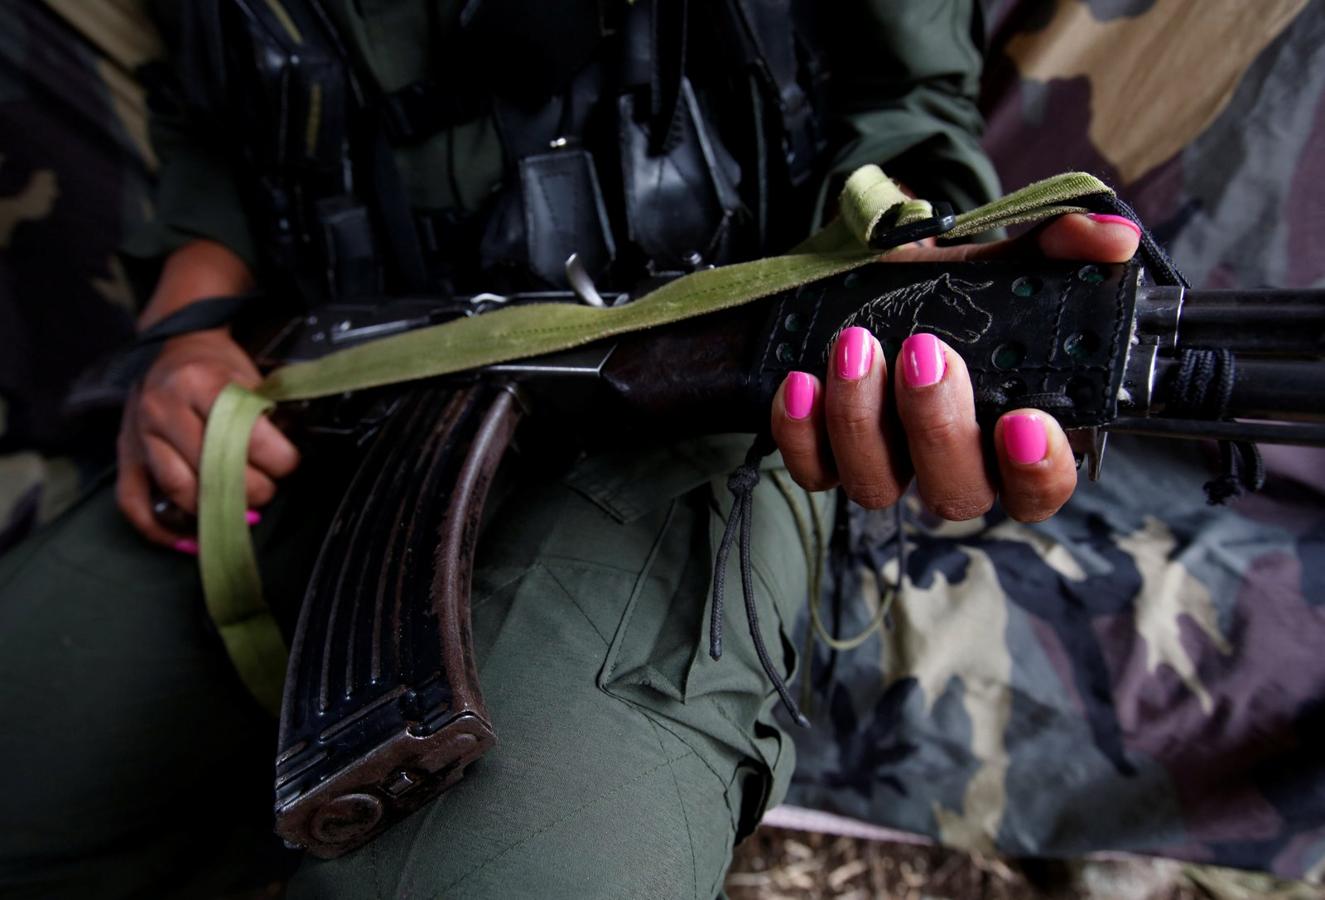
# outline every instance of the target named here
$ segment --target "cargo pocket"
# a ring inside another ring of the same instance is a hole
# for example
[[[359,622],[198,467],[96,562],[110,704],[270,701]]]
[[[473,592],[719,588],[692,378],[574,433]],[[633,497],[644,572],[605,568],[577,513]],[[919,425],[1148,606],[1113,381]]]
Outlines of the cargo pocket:
[[[784,469],[768,465],[754,491],[751,554],[758,627],[773,665],[795,696],[798,652],[791,635],[807,600],[811,568],[822,564],[813,542],[814,521],[817,516],[821,535],[825,536],[832,519],[833,494],[810,495],[792,482]],[[744,835],[754,828],[768,807],[781,801],[789,785],[795,758],[794,741],[775,713],[781,702],[759,661],[746,614],[737,560],[728,561],[723,661],[718,662],[711,689],[727,688],[731,674],[723,676],[720,667],[730,662],[734,669],[747,672],[754,682],[751,692],[754,704],[741,704],[740,715],[752,743],[749,758],[729,792],[738,833]],[[726,483],[713,480],[715,503],[710,525],[711,548],[715,555],[731,506],[730,494],[721,496]],[[692,694],[705,689],[709,672],[704,668],[695,676]]]
[[[609,693],[649,705],[646,691],[671,701],[684,704],[689,693],[690,679],[702,646],[710,564],[706,524],[709,491],[706,485],[672,500],[646,560],[633,585],[599,674],[599,687]]]
[[[599,675],[599,688],[651,716],[688,742],[725,781],[734,829],[743,834],[754,828],[768,806],[780,800],[789,784],[795,756],[793,743],[773,715],[779,700],[759,661],[750,633],[735,552],[728,561],[723,657],[713,661],[708,652],[714,557],[733,503],[724,473],[672,501],[620,617]],[[773,663],[788,682],[796,669],[797,655],[791,637],[794,620],[806,598],[807,566],[805,553],[790,503],[767,473],[756,488],[751,546],[758,625]],[[803,492],[795,491],[803,519],[811,507]]]

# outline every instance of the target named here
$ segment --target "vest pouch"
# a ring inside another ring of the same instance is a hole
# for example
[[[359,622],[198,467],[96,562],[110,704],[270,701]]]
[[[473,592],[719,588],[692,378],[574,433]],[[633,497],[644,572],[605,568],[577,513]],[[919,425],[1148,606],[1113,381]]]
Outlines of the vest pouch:
[[[561,149],[520,159],[519,171],[528,266],[533,273],[549,285],[560,288],[566,287],[565,262],[572,253],[577,254],[591,276],[596,278],[605,272],[615,257],[615,246],[592,156],[584,150]]]
[[[382,270],[370,215],[366,207],[348,195],[319,200],[316,206],[316,215],[324,249],[329,294],[339,298],[380,297],[383,292]]]
[[[228,58],[226,93],[230,127],[246,129],[240,144],[261,174],[288,166],[310,163],[339,169],[345,128],[348,72],[334,45],[334,39],[324,34],[321,19],[305,3],[275,4],[221,3],[220,36]]]
[[[634,94],[623,94],[618,101],[622,179],[629,238],[658,269],[692,268],[700,264],[722,262],[733,223],[742,206],[736,187],[740,179],[740,167],[723,146],[702,115],[688,79],[682,79],[679,102],[682,108],[674,124],[678,135],[663,152],[653,153],[645,110],[637,110]]]

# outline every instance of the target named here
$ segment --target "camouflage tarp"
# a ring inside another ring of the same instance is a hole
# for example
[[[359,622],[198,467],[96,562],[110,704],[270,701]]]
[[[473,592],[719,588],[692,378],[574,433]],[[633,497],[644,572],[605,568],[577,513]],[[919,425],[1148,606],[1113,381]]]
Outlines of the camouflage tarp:
[[[961,846],[1039,857],[1121,848],[1317,879],[1325,872],[1325,484],[1325,451],[1266,448],[1271,477],[1265,493],[1221,509],[1205,506],[1200,485],[1210,477],[1208,447],[1116,438],[1106,453],[1102,482],[1083,486],[1065,511],[1044,525],[1023,526],[998,516],[963,526],[910,519],[907,587],[885,635],[833,660],[822,646],[816,652],[816,729],[798,736],[799,767],[790,802],[844,813]],[[987,86],[988,145],[1008,189],[1067,168],[1091,170],[1111,181],[1162,235],[1198,286],[1320,286],[1325,278],[1325,3],[1288,0],[1005,0],[987,4],[992,35]],[[867,622],[879,594],[871,567],[882,564],[885,582],[897,577],[890,516],[855,516],[853,531],[862,605],[847,605],[841,633],[854,632]]]
[[[153,34],[132,0],[88,4],[62,0],[53,3],[11,2],[0,4],[0,551],[73,500],[89,473],[109,463],[112,435],[107,428],[73,429],[59,410],[70,381],[93,359],[132,333],[133,294],[115,250],[129,232],[143,222],[149,211],[151,153],[147,138],[143,93],[131,73],[157,51]]]
[[[1045,525],[1026,528],[993,515],[980,524],[937,525],[910,514],[908,587],[887,632],[848,654],[815,653],[816,730],[799,735],[801,766],[791,799],[968,846],[1039,855],[1072,855],[1095,849],[1130,849],[1318,877],[1325,860],[1325,614],[1325,465],[1320,454],[1270,449],[1273,477],[1265,494],[1220,511],[1202,504],[1207,452],[1202,446],[1113,441],[1101,483],[1084,487],[1065,513]],[[1068,168],[1086,168],[1112,180],[1162,233],[1197,284],[1304,285],[1325,281],[1325,171],[1325,2],[1268,0],[990,0],[989,145],[1008,188]],[[48,392],[35,409],[52,403],[77,366],[128,331],[128,290],[111,252],[146,212],[150,163],[143,139],[142,101],[128,74],[155,50],[132,0],[0,4],[0,343],[0,392],[10,394],[22,378]],[[78,467],[30,453],[0,457],[0,549],[77,488]],[[844,608],[843,633],[859,629],[877,601],[876,563],[889,581],[897,575],[889,517],[855,517],[855,571],[846,592],[867,597]],[[0,426],[0,451],[41,430],[26,411]]]

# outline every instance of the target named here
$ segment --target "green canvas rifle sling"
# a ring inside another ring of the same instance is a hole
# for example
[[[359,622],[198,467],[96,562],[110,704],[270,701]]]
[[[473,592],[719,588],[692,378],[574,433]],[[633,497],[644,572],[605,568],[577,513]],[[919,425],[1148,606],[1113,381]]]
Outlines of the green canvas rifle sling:
[[[625,306],[602,308],[569,304],[534,304],[504,309],[403,333],[275,370],[253,392],[231,384],[218,397],[208,416],[201,461],[198,527],[200,568],[207,609],[243,682],[265,708],[278,715],[288,653],[275,620],[263,599],[258,569],[245,520],[245,469],[251,432],[259,416],[279,402],[308,399],[449,374],[558,351],[734,307],[867,264],[916,237],[914,227],[937,218],[930,203],[910,199],[875,165],[853,172],[841,194],[838,218],[786,255],[696,272],[671,282]],[[1084,200],[1114,199],[1112,190],[1090,174],[1068,173],[1026,187],[992,203],[957,216],[945,239],[964,238],[1016,224],[1040,222],[1065,213],[1090,211]]]

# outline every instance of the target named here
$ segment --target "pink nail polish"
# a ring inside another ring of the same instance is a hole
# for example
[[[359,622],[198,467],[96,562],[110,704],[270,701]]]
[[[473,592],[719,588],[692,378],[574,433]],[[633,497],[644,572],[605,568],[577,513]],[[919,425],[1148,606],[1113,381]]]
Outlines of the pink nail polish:
[[[1048,440],[1045,426],[1038,416],[1030,414],[1018,414],[1006,417],[1003,421],[1002,438],[1008,458],[1014,463],[1026,465],[1037,463],[1044,459],[1048,450]]]
[[[863,378],[871,370],[874,347],[874,340],[869,331],[862,327],[854,326],[844,330],[838,339],[835,351],[835,366],[838,377],[844,380],[853,381]]]
[[[926,333],[916,333],[903,341],[900,355],[907,385],[911,387],[924,387],[936,384],[942,379],[946,369],[946,362],[942,345],[934,335]]]
[[[805,372],[793,371],[787,377],[784,393],[784,408],[787,416],[794,420],[802,420],[808,417],[812,411],[816,390],[814,380]]]
[[[245,520],[247,525],[251,526],[255,526],[261,521],[262,517],[261,513],[256,510],[250,509],[245,512]]]
[[[1141,228],[1133,221],[1123,216],[1107,214],[1098,214],[1090,213],[1087,217],[1093,221],[1103,224],[1114,224],[1123,225],[1129,228],[1139,237],[1141,234]]]
[[[198,555],[199,549],[198,543],[195,539],[187,538],[181,538],[172,545],[173,549],[181,553],[194,556]]]

